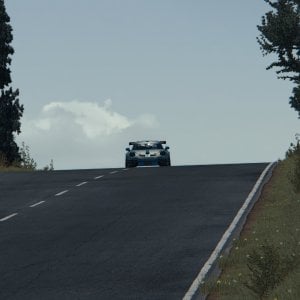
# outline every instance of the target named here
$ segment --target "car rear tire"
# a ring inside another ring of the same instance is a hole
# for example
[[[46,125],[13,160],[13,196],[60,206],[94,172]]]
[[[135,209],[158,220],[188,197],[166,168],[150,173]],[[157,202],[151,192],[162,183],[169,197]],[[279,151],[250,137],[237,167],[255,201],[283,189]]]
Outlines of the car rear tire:
[[[136,166],[132,164],[134,163],[131,163],[127,161],[125,163],[125,168],[132,168]]]
[[[160,161],[159,166],[164,167],[170,166],[171,165],[170,160],[165,161],[161,162]]]

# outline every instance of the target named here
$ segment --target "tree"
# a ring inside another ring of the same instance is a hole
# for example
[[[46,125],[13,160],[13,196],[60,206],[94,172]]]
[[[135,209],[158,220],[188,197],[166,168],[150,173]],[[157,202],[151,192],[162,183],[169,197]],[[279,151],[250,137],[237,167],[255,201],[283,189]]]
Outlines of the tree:
[[[10,165],[14,162],[18,162],[21,158],[19,153],[19,149],[15,141],[14,133],[19,134],[21,126],[20,119],[23,114],[23,105],[20,105],[18,97],[19,95],[19,90],[13,90],[10,86],[11,82],[11,78],[9,66],[11,65],[11,56],[14,52],[14,48],[10,45],[13,39],[12,28],[10,24],[9,25],[10,19],[6,11],[4,0],[0,0],[0,88],[1,92],[0,99],[0,151],[1,157],[4,157],[5,163],[6,165]]]
[[[273,10],[268,12],[262,18],[262,24],[257,26],[261,34],[257,39],[261,49],[264,55],[273,54],[277,55],[278,59],[267,67],[267,70],[274,68],[278,68],[276,72],[278,74],[278,78],[287,79],[295,83],[296,86],[293,90],[293,95],[290,99],[290,105],[297,111],[300,119],[300,0],[263,0],[271,6]]]

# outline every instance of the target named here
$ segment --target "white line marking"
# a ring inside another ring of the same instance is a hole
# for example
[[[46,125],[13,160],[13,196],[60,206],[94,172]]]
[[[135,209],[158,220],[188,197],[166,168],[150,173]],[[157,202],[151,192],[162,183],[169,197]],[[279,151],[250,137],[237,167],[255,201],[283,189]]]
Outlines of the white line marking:
[[[93,178],[96,179],[94,180],[99,179],[103,177],[105,176],[103,175],[101,175]]]
[[[87,183],[88,182],[83,182],[78,184],[75,186],[79,187]]]
[[[245,201],[243,205],[240,209],[232,222],[224,234],[209,258],[204,265],[200,271],[198,275],[183,298],[183,300],[191,300],[194,295],[198,289],[201,283],[217,258],[220,254],[224,246],[227,241],[243,215],[245,211],[251,202],[252,199],[259,188],[265,176],[271,167],[275,163],[270,163],[264,170],[254,186],[252,190]]]
[[[114,174],[119,172],[117,171],[114,171],[110,172],[110,174]]]
[[[45,202],[46,201],[41,201],[32,205],[29,206],[32,207],[32,208],[41,204]]]
[[[2,222],[7,220],[19,214],[17,213],[13,213],[15,214],[12,214],[1,219],[0,220]]]
[[[127,171],[128,169],[129,168],[125,168],[124,170],[123,168],[123,171]]]
[[[55,196],[60,196],[68,192],[68,190],[65,190],[59,193],[55,194]]]

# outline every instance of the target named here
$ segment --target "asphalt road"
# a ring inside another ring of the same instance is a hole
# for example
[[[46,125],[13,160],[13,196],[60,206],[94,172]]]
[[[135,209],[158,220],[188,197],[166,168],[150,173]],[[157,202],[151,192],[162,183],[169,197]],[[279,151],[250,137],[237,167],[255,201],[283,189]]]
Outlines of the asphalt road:
[[[87,170],[21,173],[0,173],[0,299],[44,300],[63,299],[161,299],[165,300],[182,298],[251,190],[256,181],[267,164],[238,164],[231,165],[193,166],[181,167]]]

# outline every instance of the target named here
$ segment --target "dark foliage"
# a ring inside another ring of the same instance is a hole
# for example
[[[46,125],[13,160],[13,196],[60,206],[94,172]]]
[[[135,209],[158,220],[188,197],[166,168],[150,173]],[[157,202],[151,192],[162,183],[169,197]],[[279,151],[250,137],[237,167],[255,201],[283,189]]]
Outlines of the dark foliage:
[[[4,0],[0,0],[0,88],[1,92],[0,99],[0,153],[2,157],[4,157],[7,165],[11,165],[12,163],[20,161],[19,149],[14,139],[14,133],[19,134],[21,126],[20,119],[23,113],[23,105],[20,105],[18,97],[19,95],[19,90],[14,90],[9,86],[11,82],[11,72],[9,68],[11,61],[11,56],[14,52],[14,50],[10,44],[13,40],[12,29],[11,25],[9,24],[10,20],[5,8]]]
[[[289,179],[293,186],[294,190],[296,193],[300,193],[300,135],[296,133],[296,144],[290,143],[290,147],[286,153],[286,158],[290,158],[294,159],[294,163],[293,168],[291,168],[289,175]]]
[[[293,90],[293,94],[290,98],[290,102],[289,102],[292,108],[293,107],[299,114],[299,119],[300,117],[300,84],[297,85],[299,86],[296,86]]]
[[[278,60],[269,65],[266,69],[277,68],[278,77],[284,79],[289,79],[297,85],[293,90],[293,95],[290,99],[290,104],[298,113],[300,118],[300,37],[300,0],[275,0],[277,1],[263,0],[266,2],[272,7],[272,10],[265,14],[262,18],[262,24],[258,26],[258,29],[261,33],[257,40],[264,55],[273,54],[277,55]]]
[[[263,299],[269,295],[269,294],[284,278],[287,275],[288,271],[291,267],[292,262],[287,258],[281,256],[278,250],[279,249],[265,241],[265,244],[258,250],[253,250],[248,260],[247,266],[250,272],[248,282],[244,285],[257,295],[259,299]]]

